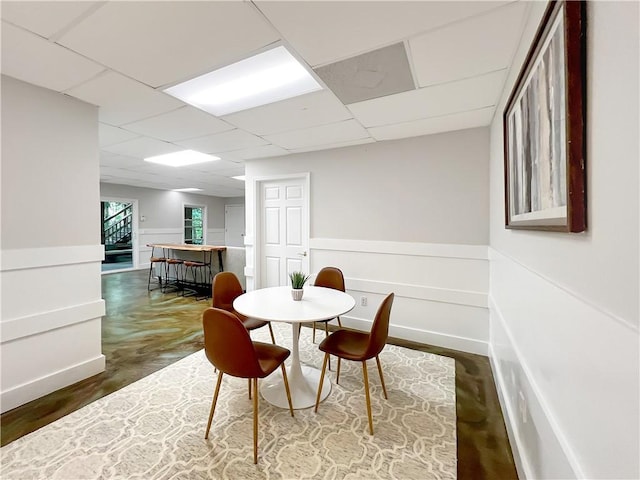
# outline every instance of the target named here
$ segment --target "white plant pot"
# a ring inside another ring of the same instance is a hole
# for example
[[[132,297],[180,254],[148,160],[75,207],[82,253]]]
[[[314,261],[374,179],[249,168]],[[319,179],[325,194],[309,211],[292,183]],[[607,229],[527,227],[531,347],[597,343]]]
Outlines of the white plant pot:
[[[302,300],[304,291],[303,289],[292,289],[291,291],[292,297],[294,301],[298,301]]]

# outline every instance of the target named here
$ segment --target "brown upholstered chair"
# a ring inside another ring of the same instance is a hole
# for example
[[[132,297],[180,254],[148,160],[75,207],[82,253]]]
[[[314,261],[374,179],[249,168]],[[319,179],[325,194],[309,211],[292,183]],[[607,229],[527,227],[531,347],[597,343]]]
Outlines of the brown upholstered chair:
[[[212,306],[235,314],[241,321],[246,329],[250,331],[268,325],[273,345],[276,344],[274,334],[270,323],[265,321],[247,317],[235,311],[233,307],[233,301],[239,296],[243,294],[243,289],[236,275],[232,272],[221,272],[215,275],[212,285]]]
[[[259,342],[252,342],[248,331],[237,317],[231,313],[217,308],[207,308],[203,314],[203,323],[205,352],[209,361],[219,372],[204,439],[208,438],[223,375],[227,374],[235,377],[246,378],[253,382],[253,432],[254,464],[257,463],[258,433],[258,400],[257,379],[266,377],[281,366],[291,416],[294,416],[289,386],[284,363],[291,353],[288,349],[275,345]]]
[[[385,346],[388,335],[389,320],[394,294],[390,293],[383,301],[376,314],[370,333],[347,330],[339,330],[332,333],[320,343],[319,349],[325,353],[315,408],[317,413],[326,368],[329,355],[334,355],[338,357],[338,361],[336,383],[339,383],[340,365],[340,359],[343,359],[362,362],[364,385],[370,433],[373,436],[373,427],[366,361],[375,357],[385,399],[388,399],[381,366],[378,355]]]
[[[323,267],[317,275],[314,284],[316,286],[331,288],[345,292],[345,284],[343,274],[340,269],[333,267]],[[328,322],[333,319],[329,319],[321,322],[325,324],[325,336],[328,336]],[[316,323],[320,322],[313,322],[313,327],[312,340],[315,344]],[[339,317],[336,317],[339,327],[343,327]]]

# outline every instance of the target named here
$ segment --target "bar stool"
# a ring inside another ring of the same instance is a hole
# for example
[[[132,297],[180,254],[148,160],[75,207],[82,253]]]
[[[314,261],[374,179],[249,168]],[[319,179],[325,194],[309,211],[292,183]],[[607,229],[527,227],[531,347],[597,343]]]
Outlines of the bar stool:
[[[152,251],[150,259],[150,264],[148,282],[148,291],[152,290],[150,287],[151,283],[151,279],[154,268],[154,266],[160,264],[161,266],[160,273],[161,274],[157,275],[159,288],[162,288],[162,274],[164,270],[165,272],[166,266],[166,261],[167,261],[166,257],[156,257],[154,254],[155,247],[152,247]]]
[[[209,286],[205,285],[205,270],[208,266],[206,263],[197,261],[184,261],[183,264],[185,268],[183,282],[185,286],[189,285],[197,296],[198,288],[205,289],[205,286],[207,292],[204,296],[196,299],[202,299],[207,298],[208,294]],[[190,271],[193,281],[189,281],[189,273]]]
[[[173,286],[176,290],[180,290],[181,286],[181,270],[180,266],[185,262],[181,259],[173,258],[167,258],[166,261],[165,281],[165,285],[162,292],[166,292],[169,286]],[[175,276],[171,278],[171,268],[173,265]]]

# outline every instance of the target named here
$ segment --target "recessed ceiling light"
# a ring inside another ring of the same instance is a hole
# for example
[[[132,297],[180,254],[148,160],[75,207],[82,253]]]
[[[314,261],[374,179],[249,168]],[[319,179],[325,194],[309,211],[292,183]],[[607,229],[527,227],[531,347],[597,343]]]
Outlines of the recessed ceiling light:
[[[185,166],[217,160],[221,159],[216,156],[204,154],[203,153],[191,150],[185,150],[146,158],[145,157],[144,161],[175,167]]]
[[[190,187],[188,188],[173,189],[172,191],[177,192],[188,192],[203,191],[201,190],[203,189]]]
[[[164,92],[180,99],[189,104],[213,114],[219,116],[283,100],[322,89],[320,85],[303,65],[296,60],[283,45],[275,48],[164,90]]]
[[[231,178],[243,181],[245,181],[245,175],[241,175],[239,176],[234,176]]]

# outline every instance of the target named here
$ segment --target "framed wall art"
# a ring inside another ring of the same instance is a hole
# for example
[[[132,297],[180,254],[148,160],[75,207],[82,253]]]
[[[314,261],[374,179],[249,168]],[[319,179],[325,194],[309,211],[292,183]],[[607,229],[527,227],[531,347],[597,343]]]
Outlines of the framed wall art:
[[[547,8],[504,111],[505,207],[506,205],[506,228],[575,232],[586,230],[585,127],[586,26],[585,1],[551,1]]]

